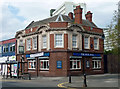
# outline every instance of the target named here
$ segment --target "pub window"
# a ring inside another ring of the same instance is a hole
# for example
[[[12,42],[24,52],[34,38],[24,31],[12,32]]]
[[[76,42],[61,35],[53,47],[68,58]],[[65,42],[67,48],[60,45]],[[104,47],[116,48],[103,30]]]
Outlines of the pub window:
[[[98,38],[94,38],[94,49],[98,49]]]
[[[43,70],[49,70],[49,60],[40,60],[40,69]]]
[[[27,50],[30,50],[31,48],[31,39],[27,39]]]
[[[77,35],[73,35],[72,38],[72,46],[73,48],[77,48]]]
[[[33,37],[33,49],[36,49],[37,47],[37,37]]]
[[[63,35],[61,34],[55,34],[55,47],[63,47]]]
[[[47,46],[47,42],[46,35],[44,35],[43,37],[42,35],[43,44],[43,48],[46,48]]]
[[[20,40],[19,45],[22,46],[23,46],[23,40]]]
[[[90,67],[90,63],[87,59],[86,63],[86,67],[89,68]]]
[[[92,60],[92,63],[93,69],[97,69],[101,68],[101,60]]]
[[[81,69],[81,60],[79,59],[71,59],[70,62],[70,69]]]
[[[28,60],[28,69],[35,69],[36,67],[36,61],[34,60]]]
[[[89,38],[90,37],[86,36],[84,38],[84,47],[85,49],[89,49]]]

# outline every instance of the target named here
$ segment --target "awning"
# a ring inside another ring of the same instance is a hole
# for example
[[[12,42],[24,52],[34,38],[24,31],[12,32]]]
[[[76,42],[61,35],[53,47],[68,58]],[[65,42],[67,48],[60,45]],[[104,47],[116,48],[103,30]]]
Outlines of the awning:
[[[82,56],[70,56],[70,58],[82,58]]]

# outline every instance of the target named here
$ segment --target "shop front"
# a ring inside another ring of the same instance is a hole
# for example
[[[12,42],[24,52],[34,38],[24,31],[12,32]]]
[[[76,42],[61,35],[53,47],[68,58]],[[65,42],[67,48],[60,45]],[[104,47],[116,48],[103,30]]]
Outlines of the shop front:
[[[72,57],[71,55],[70,58],[70,67],[71,73],[70,71],[71,75],[79,75],[84,73],[89,74],[90,74],[104,73],[103,56],[102,54],[88,53],[73,53]]]
[[[1,71],[1,75],[9,77],[7,76],[9,76],[13,77],[14,75],[14,77],[17,76],[17,65],[16,56],[8,56],[4,57],[1,57],[0,60]]]
[[[32,74],[32,76],[37,76],[42,75],[40,74],[44,72],[42,71],[49,71],[49,59],[50,53],[46,52],[48,53],[44,52],[39,52],[41,53],[30,54],[26,54],[27,64],[26,68],[27,67],[28,68],[28,72]]]

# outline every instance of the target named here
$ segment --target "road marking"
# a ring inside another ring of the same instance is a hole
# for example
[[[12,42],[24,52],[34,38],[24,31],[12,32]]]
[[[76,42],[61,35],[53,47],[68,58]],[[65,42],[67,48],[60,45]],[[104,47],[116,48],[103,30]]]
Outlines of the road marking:
[[[61,83],[57,85],[58,87],[70,89],[76,89],[78,88],[67,87],[63,86],[63,84],[67,84],[69,82],[63,82],[65,83]]]
[[[56,86],[63,88],[68,88],[62,85],[67,83],[69,82],[67,82],[63,82],[65,83],[61,83]]]

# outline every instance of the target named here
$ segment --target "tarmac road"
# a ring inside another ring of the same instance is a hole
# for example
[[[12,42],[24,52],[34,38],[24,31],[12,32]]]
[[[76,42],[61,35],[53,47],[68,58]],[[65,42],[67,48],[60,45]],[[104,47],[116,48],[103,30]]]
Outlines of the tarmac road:
[[[41,77],[35,78],[31,80],[27,80],[9,79],[11,78],[7,79],[2,79],[0,82],[1,83],[0,86],[2,85],[3,88],[1,89],[23,89],[21,88],[26,89],[66,89],[64,88],[71,89],[85,89],[81,87],[83,87],[83,76],[72,76],[72,83],[68,83],[68,77]],[[97,89],[105,89],[103,88],[108,89],[118,89],[119,82],[118,81],[118,74],[102,74],[100,75],[88,75],[87,78],[87,82],[88,88],[86,89],[96,89],[95,87],[97,87]]]

